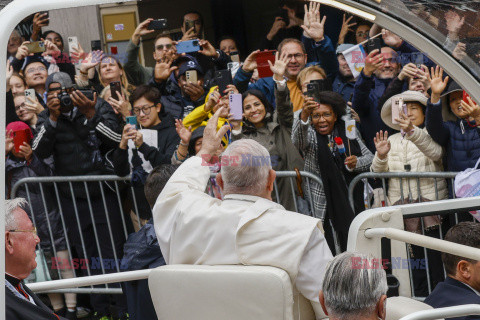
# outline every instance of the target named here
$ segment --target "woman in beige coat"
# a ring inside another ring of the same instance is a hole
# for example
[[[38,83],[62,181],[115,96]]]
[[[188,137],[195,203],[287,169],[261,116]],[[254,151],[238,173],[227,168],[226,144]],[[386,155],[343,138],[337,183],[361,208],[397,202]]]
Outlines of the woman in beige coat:
[[[373,140],[377,151],[371,166],[371,172],[434,172],[443,171],[442,159],[444,150],[440,145],[433,141],[424,126],[427,98],[422,93],[415,91],[407,91],[390,98],[382,107],[381,116],[385,124],[394,129],[402,131],[389,137],[387,132],[380,131]],[[388,197],[389,205],[445,199],[449,196],[445,179],[436,179],[437,189],[435,187],[435,179],[408,179],[390,178],[388,184]],[[423,270],[416,269],[412,271],[416,296],[426,296],[428,292],[426,272]],[[435,215],[422,218],[426,235],[437,237],[439,236],[440,217]],[[406,231],[421,233],[422,223],[420,218],[404,219]],[[443,280],[443,272],[437,272],[430,267],[430,275],[432,288],[439,282]],[[429,250],[428,255],[429,265],[441,264],[440,254]],[[419,259],[425,258],[422,247],[410,246],[412,258]],[[392,120],[392,108],[397,108],[398,98],[402,98],[404,104],[400,107],[399,116],[395,118],[395,124]]]
[[[388,133],[380,131],[374,139],[377,151],[371,166],[371,172],[439,172],[443,171],[442,159],[443,155],[443,148],[432,139],[424,126],[427,98],[422,93],[415,91],[406,91],[387,100],[382,109],[381,116],[385,124],[396,130],[403,129],[404,133],[400,132],[388,137]],[[417,179],[403,179],[402,184],[398,178],[390,178],[388,185],[388,200],[390,205],[398,203],[404,198],[404,202],[422,200],[437,200],[434,179],[419,179],[421,186],[417,186]],[[392,122],[392,101],[402,97],[407,109],[407,114],[400,112],[397,125]],[[437,179],[438,199],[446,199],[448,195],[445,179]],[[420,195],[417,193],[420,188]]]

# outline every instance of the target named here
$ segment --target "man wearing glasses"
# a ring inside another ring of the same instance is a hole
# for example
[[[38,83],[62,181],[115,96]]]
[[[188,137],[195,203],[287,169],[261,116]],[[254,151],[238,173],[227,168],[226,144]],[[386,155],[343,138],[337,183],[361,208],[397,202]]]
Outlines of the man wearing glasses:
[[[141,40],[141,38],[155,31],[156,30],[149,30],[148,27],[153,18],[149,18],[138,25],[133,34],[127,46],[126,52],[127,56],[127,60],[124,66],[129,82],[137,86],[137,85],[146,84],[152,76],[154,68],[152,67],[145,67],[140,64],[138,58]],[[154,48],[153,57],[157,62],[165,59],[174,60],[178,57],[174,43],[170,36],[161,33],[154,39]]]
[[[48,75],[48,63],[42,58],[35,57],[30,59],[26,59],[26,63],[23,69],[25,80],[29,88],[35,89],[37,100],[41,103],[43,107],[46,107],[46,101],[47,101],[45,85]]]
[[[41,320],[45,319],[54,320],[66,319],[55,314],[32,292],[23,284],[23,280],[29,276],[32,271],[36,268],[37,264],[35,260],[36,255],[35,250],[40,241],[37,232],[24,209],[28,203],[23,197],[5,201],[5,287],[6,319],[13,320]]]

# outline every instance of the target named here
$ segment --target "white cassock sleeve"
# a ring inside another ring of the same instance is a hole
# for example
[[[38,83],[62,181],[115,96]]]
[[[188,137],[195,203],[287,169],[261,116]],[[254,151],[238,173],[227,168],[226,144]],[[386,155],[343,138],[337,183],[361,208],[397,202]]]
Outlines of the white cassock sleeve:
[[[299,292],[306,298],[317,303],[319,302],[319,292],[322,287],[323,280],[327,265],[333,258],[332,254],[324,237],[320,230],[317,228],[312,234],[310,238],[300,262],[298,273],[295,284]]]

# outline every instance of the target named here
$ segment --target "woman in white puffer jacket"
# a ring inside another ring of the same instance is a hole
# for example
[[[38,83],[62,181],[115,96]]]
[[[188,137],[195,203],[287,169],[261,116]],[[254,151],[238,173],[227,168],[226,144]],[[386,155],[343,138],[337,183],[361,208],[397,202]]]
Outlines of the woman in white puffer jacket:
[[[388,133],[379,132],[374,140],[377,151],[371,166],[371,172],[443,172],[442,158],[444,149],[431,138],[424,126],[425,114],[427,99],[422,93],[415,91],[407,91],[388,99],[382,108],[381,116],[386,125],[394,129],[403,131],[388,137]],[[390,178],[388,184],[388,197],[389,205],[398,204],[401,199],[402,189],[405,201],[412,200],[419,201],[417,179],[402,179],[402,185],[399,178]],[[435,179],[429,178],[420,179],[420,200],[436,200],[438,190],[438,199],[445,199],[449,196],[445,179],[437,179],[437,192],[435,188]],[[407,110],[407,114],[400,111],[397,125],[392,120],[392,102],[398,98],[402,98]]]
[[[380,131],[374,139],[377,152],[371,166],[371,172],[434,172],[443,171],[442,158],[444,152],[442,146],[434,142],[424,126],[427,99],[422,93],[415,91],[407,91],[401,94],[391,97],[382,107],[381,117],[385,124],[394,129],[402,131],[389,137],[387,132]],[[438,191],[438,199],[445,199],[449,196],[445,179],[437,179],[437,191],[435,187],[435,179],[404,179],[400,184],[400,178],[390,178],[388,184],[388,195],[389,205],[422,201],[436,200]],[[428,296],[428,289],[427,278],[425,270],[414,269],[412,272],[415,296]],[[438,215],[422,217],[425,235],[439,238],[439,228],[441,221]],[[410,218],[404,220],[406,230],[411,232],[422,233],[420,218]],[[429,268],[432,289],[438,282],[443,281],[443,273],[437,270],[442,268]],[[438,252],[427,250],[429,265],[441,265],[441,258]],[[392,122],[392,108],[396,107],[397,98],[403,98],[403,105],[396,120],[398,124]],[[409,246],[412,259],[421,259],[425,257],[422,247]],[[402,203],[402,187],[404,200]],[[420,195],[417,193],[420,188]]]

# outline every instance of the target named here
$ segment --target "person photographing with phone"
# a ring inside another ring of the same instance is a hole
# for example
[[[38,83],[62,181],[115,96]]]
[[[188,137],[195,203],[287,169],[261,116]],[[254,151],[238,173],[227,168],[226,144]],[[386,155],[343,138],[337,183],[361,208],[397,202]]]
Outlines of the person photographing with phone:
[[[346,103],[340,94],[330,91],[321,91],[314,97],[306,96],[304,106],[299,116],[294,118],[292,137],[293,143],[305,158],[305,165],[304,170],[321,177],[323,183],[319,184],[313,181],[307,186],[310,191],[305,193],[314,199],[310,199],[315,217],[324,218],[325,236],[333,252],[334,246],[333,234],[328,219],[332,223],[338,236],[340,248],[344,251],[347,245],[348,229],[356,213],[364,210],[363,193],[363,186],[357,187],[354,193],[355,213],[349,203],[347,189],[349,184],[355,176],[369,169],[374,155],[366,147],[354,128],[354,138],[347,135],[347,129],[343,117],[346,113]]]
[[[137,214],[145,221],[149,220],[152,216],[150,207],[145,197],[143,190],[147,175],[156,167],[163,164],[170,164],[172,156],[179,142],[179,138],[175,129],[175,124],[173,116],[166,112],[160,101],[160,92],[156,88],[146,85],[140,85],[132,94],[130,99],[134,116],[127,117],[127,123],[124,127],[120,143],[113,153],[113,159],[114,173],[120,176],[132,174],[132,182],[135,192],[128,195],[135,198],[138,210]]]

